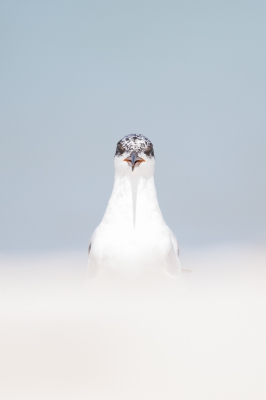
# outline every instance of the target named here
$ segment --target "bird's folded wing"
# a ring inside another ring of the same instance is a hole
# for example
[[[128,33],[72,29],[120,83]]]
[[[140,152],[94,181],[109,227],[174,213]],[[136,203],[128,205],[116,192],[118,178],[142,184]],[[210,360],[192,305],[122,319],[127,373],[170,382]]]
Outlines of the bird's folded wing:
[[[175,264],[172,269],[171,274],[175,276],[180,274],[181,272],[181,267],[179,257],[179,245],[177,240],[175,236],[171,230],[170,231],[171,239],[175,254],[176,255]]]
[[[95,278],[98,269],[97,268],[94,264],[91,255],[91,250],[93,245],[93,241],[95,233],[91,236],[91,237],[89,241],[88,250],[88,256],[87,273],[87,277],[88,279],[92,279]]]

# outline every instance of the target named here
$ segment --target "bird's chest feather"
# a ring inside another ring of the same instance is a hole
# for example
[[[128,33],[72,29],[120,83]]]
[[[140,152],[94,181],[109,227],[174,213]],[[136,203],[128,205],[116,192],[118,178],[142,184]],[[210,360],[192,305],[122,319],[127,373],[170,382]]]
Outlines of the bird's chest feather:
[[[168,232],[167,227],[155,227],[152,225],[140,226],[133,229],[123,229],[118,226],[102,226],[97,233],[94,244],[98,259],[100,263],[117,264],[121,263],[129,265],[132,264],[147,264],[161,262],[168,254],[171,250],[172,245]]]

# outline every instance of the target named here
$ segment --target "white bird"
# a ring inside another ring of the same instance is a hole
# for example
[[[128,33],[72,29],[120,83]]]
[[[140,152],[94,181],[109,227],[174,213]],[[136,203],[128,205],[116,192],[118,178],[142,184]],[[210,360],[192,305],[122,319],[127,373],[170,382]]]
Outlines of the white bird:
[[[158,202],[154,180],[155,160],[153,146],[150,140],[139,134],[131,134],[118,141],[114,159],[115,177],[113,191],[103,218],[100,224],[94,232],[89,244],[88,277],[93,279],[100,270],[138,274],[147,271],[162,269],[170,276],[176,276],[180,273],[179,252],[178,242],[170,229],[164,221]]]

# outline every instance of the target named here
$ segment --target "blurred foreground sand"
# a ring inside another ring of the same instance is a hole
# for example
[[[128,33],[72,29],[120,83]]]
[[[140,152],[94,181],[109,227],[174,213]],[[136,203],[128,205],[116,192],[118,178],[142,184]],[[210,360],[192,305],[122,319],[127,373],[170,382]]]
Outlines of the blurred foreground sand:
[[[90,282],[85,282],[86,254],[56,254],[32,257],[0,257],[0,398],[6,400],[72,399],[83,400],[173,400],[228,400],[266,400],[266,249],[258,246],[217,246],[212,248],[183,251],[181,259],[182,268],[186,270],[180,278],[172,280],[164,275],[149,281],[130,283],[129,279],[101,277]]]

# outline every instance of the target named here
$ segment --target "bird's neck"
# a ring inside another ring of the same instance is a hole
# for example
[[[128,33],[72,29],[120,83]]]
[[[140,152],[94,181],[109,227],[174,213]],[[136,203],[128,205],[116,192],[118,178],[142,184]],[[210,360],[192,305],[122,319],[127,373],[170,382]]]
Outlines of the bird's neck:
[[[162,218],[157,198],[156,190],[154,182],[154,177],[152,176],[148,178],[141,176],[131,177],[127,175],[116,175],[113,190],[104,218],[103,222],[105,221],[112,222],[118,225],[135,228],[135,227],[146,223],[152,218]]]

